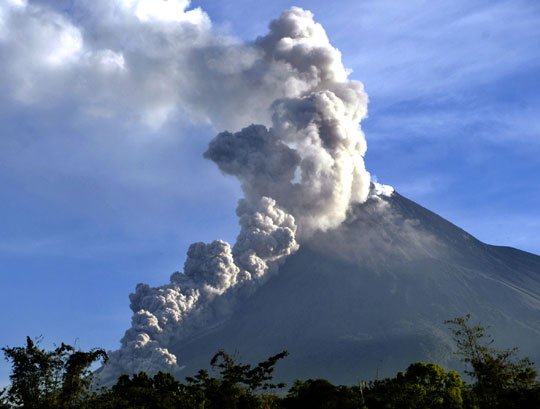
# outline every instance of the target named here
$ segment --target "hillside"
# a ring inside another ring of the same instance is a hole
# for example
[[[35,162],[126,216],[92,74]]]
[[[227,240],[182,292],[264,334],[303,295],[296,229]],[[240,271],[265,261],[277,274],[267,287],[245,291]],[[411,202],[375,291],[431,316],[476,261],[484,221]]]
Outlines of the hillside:
[[[302,244],[301,250],[286,260],[279,272],[243,301],[227,319],[187,340],[171,345],[169,349],[178,356],[184,368],[178,375],[184,376],[205,365],[212,354],[219,349],[235,352],[245,361],[254,361],[286,348],[291,354],[280,366],[277,375],[285,379],[324,377],[340,383],[354,383],[361,379],[370,379],[394,374],[415,360],[430,361],[453,367],[458,366],[452,354],[452,341],[443,321],[470,312],[474,319],[492,327],[491,332],[500,346],[518,346],[523,353],[540,362],[540,257],[511,248],[486,245],[434,213],[394,192],[391,198],[378,198],[356,207],[342,226],[335,230],[317,234]]]

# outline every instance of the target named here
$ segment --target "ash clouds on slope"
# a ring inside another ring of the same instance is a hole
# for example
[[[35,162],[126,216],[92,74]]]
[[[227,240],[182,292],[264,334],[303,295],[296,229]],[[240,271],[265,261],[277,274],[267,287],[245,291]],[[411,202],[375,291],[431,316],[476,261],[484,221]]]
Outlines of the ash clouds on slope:
[[[178,369],[181,362],[169,347],[226,317],[240,299],[262,283],[286,257],[298,249],[298,240],[317,231],[334,228],[344,221],[351,204],[364,202],[370,193],[370,176],[364,165],[366,142],[358,123],[367,115],[367,97],[360,82],[349,80],[338,50],[331,45],[322,26],[314,21],[310,12],[297,8],[288,10],[270,24],[268,34],[246,45],[215,32],[207,15],[199,9],[188,10],[189,1],[131,0],[77,2],[68,14],[21,0],[11,0],[0,8],[0,52],[6,63],[6,73],[0,85],[14,102],[28,107],[41,105],[47,100],[48,110],[69,103],[76,106],[79,115],[135,120],[150,127],[158,127],[173,116],[183,115],[191,120],[207,122],[220,129],[226,128],[236,132],[222,132],[211,142],[205,157],[214,161],[223,172],[238,177],[245,195],[236,209],[240,224],[240,232],[234,245],[218,240],[208,244],[195,242],[189,249],[183,273],[173,273],[169,284],[155,288],[141,283],[131,296],[132,324],[121,341],[121,349],[111,354],[111,364],[103,369],[102,376],[114,378],[119,373]]]
[[[252,125],[234,133],[222,132],[211,141],[205,157],[214,161],[224,173],[236,176],[240,181],[246,197],[240,201],[237,209],[241,230],[233,247],[220,240],[209,244],[195,243],[190,247],[183,274],[174,273],[169,284],[154,289],[142,284],[131,297],[134,314],[132,325],[122,340],[122,348],[112,355],[111,365],[104,370],[104,376],[112,378],[120,372],[151,371],[178,368],[179,363],[169,347],[218,322],[230,312],[238,301],[264,281],[286,257],[298,249],[297,230],[300,237],[309,236],[315,231],[336,227],[345,219],[350,205],[366,201],[370,188],[370,174],[365,170],[363,158],[366,150],[365,140],[358,123],[366,115],[367,98],[360,83],[348,80],[339,52],[331,46],[321,26],[313,21],[311,13],[294,7],[271,23],[269,34],[256,40],[253,46],[260,48],[266,64],[285,66],[292,76],[285,81],[295,85],[288,92],[297,92],[297,96],[285,95],[275,99],[268,108],[272,126]]]

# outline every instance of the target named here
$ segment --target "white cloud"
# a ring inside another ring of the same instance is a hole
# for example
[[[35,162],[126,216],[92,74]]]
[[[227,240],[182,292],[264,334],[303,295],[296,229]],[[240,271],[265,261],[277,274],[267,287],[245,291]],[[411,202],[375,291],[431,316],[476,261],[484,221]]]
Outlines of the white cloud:
[[[4,74],[0,80],[0,87],[6,90],[2,99],[11,99],[36,109],[62,109],[64,103],[74,107],[76,114],[135,121],[157,129],[170,119],[181,117],[185,120],[209,123],[217,128],[239,129],[252,123],[270,124],[268,107],[277,98],[296,96],[305,91],[311,82],[321,80],[320,75],[335,75],[334,80],[342,81],[347,75],[339,61],[341,53],[329,45],[324,29],[318,24],[306,25],[302,16],[297,18],[299,32],[293,37],[280,39],[279,32],[287,27],[275,28],[277,44],[273,44],[274,39],[267,38],[268,44],[244,44],[213,30],[209,18],[199,9],[187,9],[189,2],[168,0],[77,1],[68,15],[45,5],[30,3],[17,6],[1,5],[2,24],[0,50]],[[317,51],[305,60],[291,60],[301,48]],[[318,72],[316,66],[321,58],[335,65]],[[275,55],[267,54],[272,49]]]
[[[198,8],[192,10],[186,11],[190,4],[190,0],[121,0],[120,3],[125,9],[137,17],[141,22],[173,22],[177,23],[186,21],[196,25],[207,22],[208,18],[202,10]]]
[[[369,0],[360,2],[349,2],[345,11],[326,16],[327,24],[332,27],[334,39],[340,44],[347,57],[346,61],[364,81],[371,97],[387,101],[406,100],[435,93],[443,93],[468,87],[472,84],[483,84],[490,83],[517,69],[538,64],[537,44],[540,40],[540,16],[537,2],[526,0],[507,0],[492,2],[458,0],[442,4],[420,0],[397,2],[391,0]],[[351,27],[355,27],[354,34],[351,38]]]

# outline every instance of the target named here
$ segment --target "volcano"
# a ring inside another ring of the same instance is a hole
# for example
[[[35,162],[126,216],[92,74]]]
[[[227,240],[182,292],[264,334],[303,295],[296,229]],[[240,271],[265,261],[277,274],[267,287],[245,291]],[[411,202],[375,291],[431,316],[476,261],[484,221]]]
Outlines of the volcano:
[[[345,223],[331,231],[319,232],[302,244],[299,252],[287,258],[276,274],[239,303],[227,318],[178,342],[173,341],[168,347],[178,358],[183,368],[176,374],[182,378],[206,366],[211,356],[220,349],[236,355],[239,360],[253,363],[282,350],[291,353],[279,366],[276,374],[279,379],[289,382],[297,378],[325,378],[337,383],[353,384],[361,380],[390,376],[415,361],[435,362],[450,368],[459,368],[453,352],[453,342],[444,320],[471,313],[473,320],[489,326],[498,347],[519,347],[520,353],[540,362],[540,256],[512,248],[488,245],[429,210],[395,192],[390,197],[375,197],[351,210]]]
[[[250,44],[249,62],[237,72],[239,83],[210,69],[202,84],[228,83],[231,87],[211,91],[222,107],[233,101],[243,101],[240,109],[230,109],[234,124],[211,139],[203,156],[214,163],[224,175],[237,178],[243,194],[236,209],[240,228],[235,242],[192,243],[189,248],[183,271],[171,274],[170,282],[156,287],[139,283],[131,297],[132,322],[102,375],[113,382],[122,373],[169,371],[181,377],[195,373],[220,349],[237,354],[240,360],[254,362],[285,349],[291,352],[277,375],[283,380],[322,377],[341,384],[393,374],[415,361],[433,361],[447,366],[455,364],[450,335],[443,321],[469,313],[481,323],[493,326],[495,338],[503,345],[517,346],[534,360],[540,349],[540,257],[507,248],[488,246],[431,212],[393,192],[393,188],[375,183],[365,165],[367,141],[360,125],[368,111],[368,97],[362,83],[350,78],[341,56],[311,12],[294,6],[269,24],[267,33]],[[226,64],[217,52],[217,61]]]

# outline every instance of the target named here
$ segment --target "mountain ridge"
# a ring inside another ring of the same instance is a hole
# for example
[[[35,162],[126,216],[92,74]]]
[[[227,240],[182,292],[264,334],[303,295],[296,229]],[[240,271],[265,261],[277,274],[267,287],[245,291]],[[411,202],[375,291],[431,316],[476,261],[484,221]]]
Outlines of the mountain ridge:
[[[325,377],[337,383],[353,383],[359,380],[391,375],[415,360],[431,361],[459,369],[459,365],[452,353],[453,343],[443,321],[470,312],[476,321],[493,326],[493,335],[500,345],[509,347],[518,346],[522,352],[537,361],[540,342],[540,256],[507,247],[488,245],[441,217],[395,192],[390,198],[377,197],[352,209],[346,222],[336,229],[318,233],[301,243],[301,249],[284,262],[279,272],[242,301],[227,319],[189,339],[170,345],[184,369],[177,373],[182,377],[207,364],[210,356],[219,349],[237,352],[243,360],[255,361],[286,348],[291,354],[280,366],[277,376],[289,382],[296,378]]]

